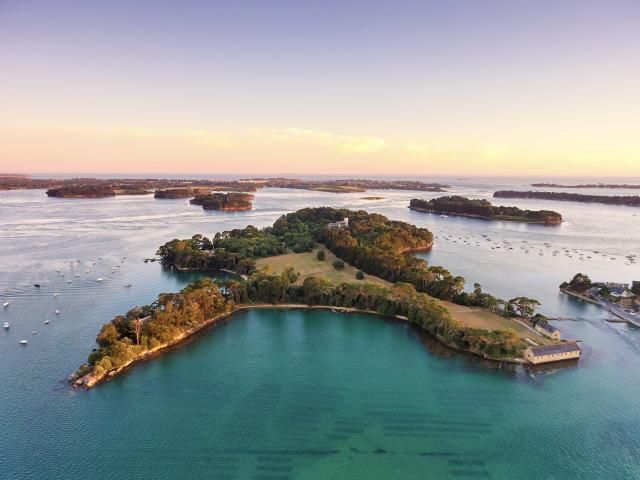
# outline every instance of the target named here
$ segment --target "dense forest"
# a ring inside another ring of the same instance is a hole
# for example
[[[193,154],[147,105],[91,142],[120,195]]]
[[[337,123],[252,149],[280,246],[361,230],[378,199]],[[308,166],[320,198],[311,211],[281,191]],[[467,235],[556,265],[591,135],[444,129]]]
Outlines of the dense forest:
[[[170,188],[168,189],[160,189],[156,190],[154,194],[154,198],[159,199],[176,199],[187,198],[195,195],[195,191],[191,188]]]
[[[389,288],[367,283],[345,283],[335,285],[323,278],[308,277],[302,284],[296,284],[297,274],[290,269],[276,275],[258,271],[245,282],[229,280],[217,283],[208,278],[197,281],[175,294],[161,294],[153,304],[136,308],[104,325],[97,336],[96,341],[98,348],[89,355],[88,362],[80,368],[71,379],[76,380],[89,374],[91,384],[103,379],[109,373],[146,356],[149,352],[172,344],[211,321],[229,314],[238,306],[267,303],[275,305],[298,304],[353,308],[377,313],[386,316],[400,316],[448,344],[495,358],[518,357],[526,346],[514,332],[509,330],[488,331],[463,327],[450,316],[447,310],[426,294],[417,292],[412,285],[399,283]]]
[[[203,209],[208,210],[236,211],[251,210],[252,206],[253,195],[245,193],[211,193],[213,194],[201,195],[196,195],[189,203],[202,206]]]
[[[442,214],[448,214],[498,220],[550,224],[560,224],[562,221],[562,215],[554,211],[542,210],[533,211],[531,210],[523,210],[516,207],[492,205],[490,202],[484,199],[471,199],[460,196],[446,196],[429,200],[413,199],[410,202],[410,208],[419,211]]]
[[[272,227],[261,229],[251,226],[245,228],[218,233],[211,239],[200,235],[184,240],[175,239],[161,246],[157,251],[163,265],[192,270],[212,270],[225,269],[241,274],[250,274],[255,272],[255,259],[283,254],[289,251],[298,252],[311,251],[315,243],[320,243],[342,260],[367,274],[377,276],[393,283],[400,282],[411,284],[419,292],[427,293],[433,297],[468,306],[479,306],[506,316],[532,313],[538,302],[525,296],[506,301],[483,292],[479,285],[475,284],[473,293],[465,292],[465,279],[452,273],[440,266],[431,266],[424,260],[406,253],[416,250],[427,249],[432,246],[432,234],[428,230],[403,222],[389,220],[383,215],[351,210],[322,207],[303,209],[280,217]],[[348,226],[329,228],[328,224],[348,217]]]
[[[591,195],[574,193],[560,192],[522,191],[496,191],[493,196],[496,198],[510,198],[533,199],[542,199],[588,203],[600,203],[613,205],[636,206],[640,206],[640,196],[619,196],[597,195]]]

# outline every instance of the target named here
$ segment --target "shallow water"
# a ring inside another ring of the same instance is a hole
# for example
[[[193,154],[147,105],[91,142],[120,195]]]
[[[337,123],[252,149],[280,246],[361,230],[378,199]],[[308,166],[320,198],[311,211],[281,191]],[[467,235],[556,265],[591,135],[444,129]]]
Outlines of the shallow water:
[[[507,200],[504,204],[559,210],[567,221],[558,228],[425,215],[407,209],[408,198],[435,196],[411,192],[372,192],[344,195],[271,189],[257,192],[254,211],[234,213],[205,212],[183,200],[158,201],[149,196],[91,200],[48,199],[41,191],[0,192],[0,293],[11,305],[0,312],[0,322],[11,322],[11,329],[0,333],[0,478],[329,478],[640,478],[640,329],[606,322],[606,312],[558,294],[557,285],[579,270],[601,280],[624,281],[640,278],[637,264],[625,264],[624,256],[638,252],[639,227],[632,208],[551,202]],[[565,337],[583,339],[584,356],[579,365],[564,369],[536,371],[490,368],[467,357],[438,349],[404,325],[365,316],[299,311],[251,311],[207,332],[183,348],[135,368],[123,376],[89,392],[70,391],[63,380],[87,357],[100,324],[136,305],[151,302],[160,291],[175,291],[195,276],[168,272],[155,263],[144,263],[165,240],[247,225],[270,225],[281,213],[319,204],[367,209],[430,228],[436,235],[436,246],[424,257],[505,298],[523,294],[541,299],[543,313],[578,317],[578,322],[557,322]],[[455,192],[484,197],[503,186],[491,181],[458,182]],[[551,251],[565,248],[573,254],[553,256]],[[519,248],[524,239],[531,245],[528,255]],[[361,200],[370,194],[386,197],[378,201]],[[23,337],[30,341],[26,348],[17,342]],[[503,248],[505,239],[514,249]]]

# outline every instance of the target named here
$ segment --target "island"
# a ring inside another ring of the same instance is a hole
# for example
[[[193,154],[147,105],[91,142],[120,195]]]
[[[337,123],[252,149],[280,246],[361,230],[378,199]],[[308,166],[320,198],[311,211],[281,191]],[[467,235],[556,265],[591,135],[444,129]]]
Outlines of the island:
[[[633,281],[630,285],[626,283],[610,282],[592,282],[588,275],[582,273],[578,273],[568,282],[563,282],[559,287],[562,292],[579,299],[590,303],[597,304],[617,317],[640,328],[640,281]]]
[[[561,224],[563,220],[561,213],[545,210],[522,210],[516,207],[502,206],[494,206],[489,201],[482,199],[471,199],[460,196],[446,196],[428,200],[411,199],[409,207],[413,210],[444,215],[451,215],[476,218],[488,220],[496,220],[553,225]]]
[[[104,198],[117,195],[115,191],[111,186],[95,185],[71,185],[65,187],[53,188],[46,191],[46,195],[50,197],[61,198]]]
[[[587,203],[600,203],[612,205],[633,206],[640,206],[640,196],[620,196],[592,195],[572,193],[562,192],[534,191],[510,191],[502,190],[494,193],[494,198],[542,199],[547,200],[569,201]]]
[[[534,187],[549,188],[556,188],[579,189],[640,189],[640,184],[609,184],[603,183],[579,184],[569,185],[553,183],[534,183],[530,185]]]
[[[191,199],[190,204],[199,205],[205,210],[234,211],[243,211],[252,209],[252,201],[255,197],[253,195],[245,193],[212,193],[214,194],[200,195],[196,195],[195,198]]]
[[[221,279],[204,278],[191,284],[178,293],[162,294],[150,305],[137,307],[105,324],[97,336],[97,347],[82,366],[70,378],[74,385],[88,388],[116,376],[132,365],[181,342],[196,332],[239,311],[250,308],[328,308],[335,312],[371,314],[409,323],[452,348],[495,361],[532,364],[576,358],[580,350],[574,342],[565,342],[540,332],[541,318],[534,315],[538,301],[527,297],[516,297],[506,302],[482,291],[478,283],[470,293],[464,290],[464,278],[452,274],[441,266],[431,266],[409,252],[431,248],[433,241],[431,232],[407,223],[390,220],[380,214],[323,207],[304,209],[282,216],[270,227],[259,229],[252,226],[218,233],[211,239],[198,233],[190,239],[175,239],[161,246],[158,252],[164,267],[214,272],[221,270],[234,274]]]

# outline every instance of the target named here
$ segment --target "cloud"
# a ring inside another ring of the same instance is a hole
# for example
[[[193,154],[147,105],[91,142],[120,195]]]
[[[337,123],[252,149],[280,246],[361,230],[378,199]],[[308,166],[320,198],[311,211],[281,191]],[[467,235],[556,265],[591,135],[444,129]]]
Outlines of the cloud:
[[[232,142],[229,134],[220,132],[215,132],[203,130],[185,130],[183,133],[184,137],[189,141],[214,147],[224,148],[228,148],[232,146]]]
[[[385,148],[386,142],[379,138],[374,137],[337,135],[329,132],[306,129],[288,128],[276,128],[278,129],[254,130],[260,135],[272,141],[278,142],[319,145],[323,145],[333,148],[342,153],[355,154],[375,153],[380,151]]]
[[[483,159],[488,160],[499,160],[505,158],[508,154],[512,152],[511,146],[504,145],[488,145],[481,148],[481,155]]]

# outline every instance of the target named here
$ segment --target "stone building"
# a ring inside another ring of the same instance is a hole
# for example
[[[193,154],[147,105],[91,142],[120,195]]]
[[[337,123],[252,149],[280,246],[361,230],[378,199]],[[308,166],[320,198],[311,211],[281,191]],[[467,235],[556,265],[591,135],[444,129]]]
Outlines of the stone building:
[[[539,364],[580,358],[581,350],[577,343],[578,342],[562,342],[560,343],[537,347],[531,347],[526,350],[524,356],[526,360],[533,364]]]

